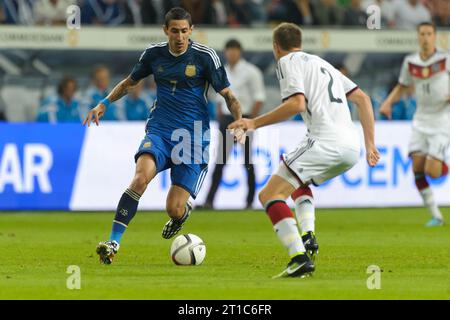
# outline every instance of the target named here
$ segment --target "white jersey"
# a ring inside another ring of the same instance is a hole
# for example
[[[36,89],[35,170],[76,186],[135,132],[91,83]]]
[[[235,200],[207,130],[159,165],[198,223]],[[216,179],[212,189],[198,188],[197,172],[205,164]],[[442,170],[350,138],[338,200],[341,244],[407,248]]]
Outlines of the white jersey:
[[[413,127],[420,132],[430,134],[442,132],[445,133],[450,133],[450,104],[447,99],[450,93],[450,55],[443,52],[437,52],[425,61],[422,60],[419,53],[412,54],[405,57],[402,67],[399,79],[400,84],[406,86],[414,86],[417,99],[417,108],[413,120]]]
[[[333,143],[359,150],[360,146],[359,135],[352,121],[346,97],[346,96],[359,87],[330,64],[319,57],[302,52],[292,52],[278,60],[277,75],[280,82],[281,94],[282,99],[284,100],[295,94],[303,94],[307,103],[306,107],[306,111],[301,113],[303,119],[308,129],[308,135],[313,139],[318,139],[324,141],[329,141]]]
[[[225,70],[227,74],[231,89],[239,102],[241,106],[241,111],[243,115],[251,116],[253,105],[257,102],[264,102],[266,98],[263,76],[262,72],[254,65],[241,58],[232,69],[229,64],[225,64]],[[222,113],[229,115],[231,114],[226,105],[224,98],[219,93],[217,96],[217,101],[220,102]]]

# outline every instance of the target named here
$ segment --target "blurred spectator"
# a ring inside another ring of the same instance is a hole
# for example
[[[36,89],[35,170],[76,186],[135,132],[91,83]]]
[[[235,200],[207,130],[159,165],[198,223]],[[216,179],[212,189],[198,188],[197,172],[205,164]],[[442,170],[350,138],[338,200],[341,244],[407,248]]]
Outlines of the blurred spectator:
[[[271,0],[267,7],[267,18],[269,23],[289,22],[294,23],[298,25],[310,25],[315,24],[313,8],[311,2],[308,0]]]
[[[417,103],[414,94],[414,90],[412,86],[406,95],[401,98],[400,100],[393,104],[392,109],[392,120],[412,120],[414,114],[416,109]],[[386,117],[380,114],[379,109],[381,105],[388,95],[398,83],[397,80],[393,80],[387,89],[379,89],[372,93],[372,101],[374,109],[374,115],[377,120],[388,120]]]
[[[141,81],[137,86],[132,89],[127,95],[116,102],[117,108],[125,115],[117,116],[121,120],[136,121],[147,120],[149,113],[149,109],[147,105],[145,100],[143,91],[144,87],[144,81]]]
[[[77,88],[77,84],[74,78],[66,77],[59,82],[57,90],[57,95],[45,98],[39,108],[37,116],[37,121],[54,123],[61,122],[80,122],[79,103],[77,99],[75,99],[75,95]]]
[[[415,29],[417,25],[423,22],[427,22],[431,21],[431,15],[427,8],[418,0],[395,0],[393,3],[393,21],[390,23],[400,29]]]
[[[336,0],[317,0],[314,7],[314,10],[317,24],[326,26],[337,25],[341,25],[343,21],[344,15],[344,10],[336,2]]]
[[[363,11],[362,6],[362,0],[351,0],[350,5],[345,11],[343,25],[348,26],[366,26],[368,17],[365,11]]]
[[[261,23],[265,23],[266,19],[265,4],[266,0],[249,0],[249,3],[251,12],[252,20],[252,24],[255,22],[261,24]]]
[[[367,13],[367,7],[374,5],[378,6],[381,10],[381,26],[384,27],[391,27],[395,26],[391,24],[394,19],[393,13],[393,5],[392,1],[388,0],[364,0],[362,6]]]
[[[92,84],[86,91],[83,99],[82,110],[83,114],[87,114],[89,110],[93,108],[104,98],[109,94],[108,87],[109,89],[110,77],[109,70],[103,66],[97,66],[94,70],[91,77]],[[107,108],[102,120],[121,120],[124,118],[122,113],[118,109],[116,103],[111,103],[109,107]]]
[[[295,0],[289,2],[291,6],[288,6],[289,13],[291,13],[291,18],[287,17],[290,21],[299,25],[311,25],[315,24],[314,13],[313,7],[310,0]]]
[[[0,121],[4,121],[6,120],[5,109],[5,104],[3,100],[0,95]]]
[[[434,12],[433,15],[433,20],[437,27],[450,27],[450,1],[448,0],[434,0],[433,3]]]
[[[156,13],[150,0],[123,0],[125,17],[122,23],[126,25],[142,26],[142,24],[156,24]],[[144,14],[146,19],[144,22]]]
[[[226,25],[228,21],[227,22],[228,17],[226,8],[224,2],[221,0],[212,0],[212,7],[214,11],[214,20],[216,25],[221,26]]]
[[[246,0],[230,0],[229,21],[229,25],[233,26],[237,26],[242,25],[249,26],[252,21],[252,10],[250,1]]]
[[[192,22],[194,25],[198,24],[202,25],[203,24],[214,24],[214,11],[212,6],[212,2],[209,0],[180,0],[180,6],[190,13],[192,18]]]
[[[277,23],[282,22],[287,15],[287,8],[283,0],[270,0],[268,4],[267,5],[267,19],[269,23]]]
[[[125,13],[125,9],[122,3],[118,0],[83,0],[81,7],[81,23],[84,24],[107,25],[113,26],[114,25],[118,25],[124,22],[126,17]]]
[[[344,8],[349,6],[350,5],[350,1],[352,0],[338,0],[338,5]]]
[[[34,4],[33,9],[34,19],[37,24],[51,25],[60,24],[66,24],[66,13],[67,7],[76,3],[76,0],[37,0]]]
[[[34,24],[33,14],[32,11],[32,7],[33,1],[29,0],[2,0],[0,3],[0,23],[11,24],[30,25]]]

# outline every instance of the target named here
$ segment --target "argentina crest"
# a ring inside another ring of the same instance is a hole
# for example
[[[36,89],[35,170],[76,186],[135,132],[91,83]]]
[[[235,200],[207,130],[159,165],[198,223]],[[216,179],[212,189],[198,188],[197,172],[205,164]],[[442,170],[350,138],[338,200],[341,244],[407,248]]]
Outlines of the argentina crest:
[[[196,74],[196,66],[194,65],[188,64],[186,67],[185,71],[185,75],[188,77],[194,77]]]

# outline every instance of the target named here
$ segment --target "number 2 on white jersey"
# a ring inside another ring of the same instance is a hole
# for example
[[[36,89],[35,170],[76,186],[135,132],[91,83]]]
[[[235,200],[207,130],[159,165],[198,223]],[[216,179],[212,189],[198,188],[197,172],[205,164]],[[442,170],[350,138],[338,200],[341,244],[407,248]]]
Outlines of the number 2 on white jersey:
[[[334,97],[333,93],[332,92],[332,88],[334,81],[334,80],[330,72],[326,69],[322,67],[321,70],[322,73],[327,74],[329,75],[330,79],[330,81],[328,85],[328,91],[329,97],[331,102],[341,103],[343,102],[342,99]]]

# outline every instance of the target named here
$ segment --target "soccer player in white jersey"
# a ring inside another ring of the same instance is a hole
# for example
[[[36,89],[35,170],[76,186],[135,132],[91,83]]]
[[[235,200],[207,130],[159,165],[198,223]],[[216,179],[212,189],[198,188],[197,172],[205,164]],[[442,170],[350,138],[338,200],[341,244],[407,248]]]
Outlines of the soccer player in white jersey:
[[[412,85],[414,87],[417,98],[417,108],[413,119],[412,132],[409,147],[409,153],[412,159],[416,185],[424,204],[433,217],[426,225],[430,227],[444,225],[444,219],[438,207],[426,177],[437,178],[448,175],[448,167],[445,162],[446,149],[449,143],[450,129],[450,54],[436,50],[436,29],[434,24],[426,22],[418,26],[418,37],[420,52],[406,56],[403,63],[398,84],[390,94],[380,108],[380,113],[390,118],[392,113],[392,104],[401,98]]]
[[[230,124],[229,128],[233,130],[240,129],[239,133],[255,129],[289,119],[300,112],[308,128],[308,134],[296,149],[285,155],[276,173],[272,175],[267,184],[259,194],[259,199],[266,211],[282,244],[286,247],[291,258],[287,268],[278,276],[302,277],[312,273],[315,269],[314,263],[306,252],[296,220],[285,201],[291,195],[300,188],[306,189],[310,183],[318,185],[348,170],[357,163],[360,153],[360,144],[359,135],[351,119],[347,102],[347,98],[357,105],[364,133],[367,161],[372,167],[379,161],[379,154],[374,142],[374,118],[370,98],[355,84],[327,62],[319,57],[302,52],[301,47],[302,34],[300,28],[290,23],[282,23],[273,32],[273,53],[278,62],[277,73],[281,86],[282,104],[273,110],[254,119],[241,119]]]

